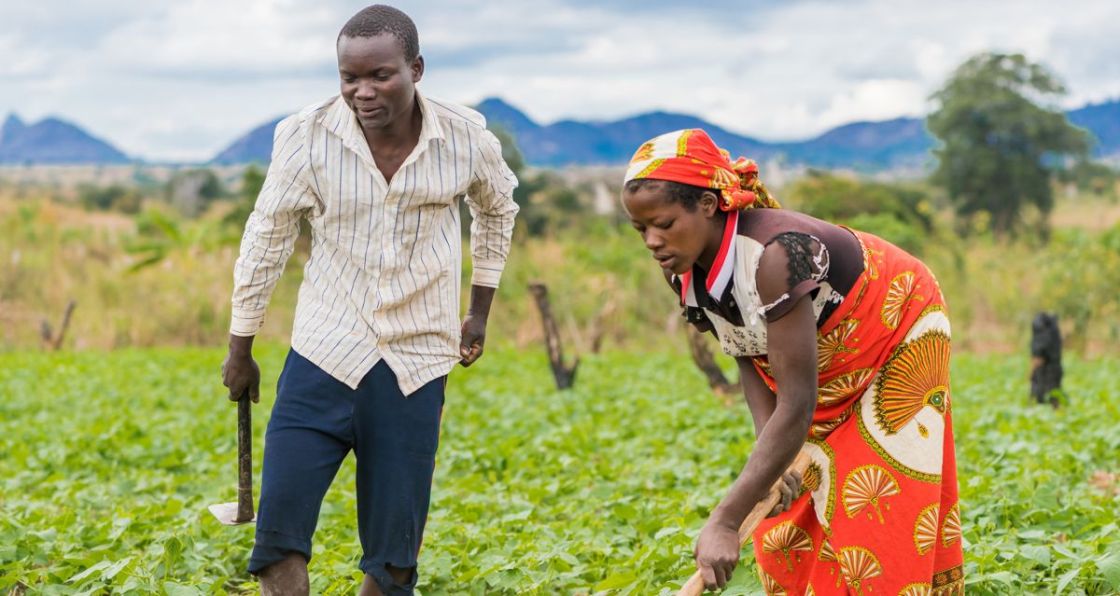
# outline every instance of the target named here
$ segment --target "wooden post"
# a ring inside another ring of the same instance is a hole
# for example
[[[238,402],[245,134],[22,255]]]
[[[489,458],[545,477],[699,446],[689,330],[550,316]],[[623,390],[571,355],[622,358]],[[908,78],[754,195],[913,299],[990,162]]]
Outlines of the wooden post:
[[[40,330],[41,338],[45,347],[55,352],[60,349],[72,317],[72,313],[76,307],[76,301],[70,300],[67,305],[61,321],[58,333],[54,334],[53,330],[49,322],[45,319],[41,321]]]
[[[529,289],[535,300],[541,315],[545,338],[545,343],[556,384],[558,389],[568,389],[574,384],[574,380],[579,361],[578,356],[569,368],[564,362],[561,341],[556,323],[550,308],[547,286],[541,283],[533,283],[529,285]]]
[[[606,320],[613,315],[616,309],[616,304],[614,298],[608,298],[604,303],[593,320],[591,326],[591,332],[590,349],[592,354],[597,354],[600,352],[605,334]]]
[[[1061,360],[1062,344],[1061,334],[1056,314],[1040,312],[1035,317],[1032,323],[1031,349],[1032,363],[1030,376],[1031,388],[1031,396],[1039,403],[1048,403],[1055,408],[1059,407],[1063,369]]]

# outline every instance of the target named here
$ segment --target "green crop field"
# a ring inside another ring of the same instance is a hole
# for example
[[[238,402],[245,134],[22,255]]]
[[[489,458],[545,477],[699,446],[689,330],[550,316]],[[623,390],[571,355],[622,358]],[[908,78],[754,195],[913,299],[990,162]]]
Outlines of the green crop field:
[[[430,519],[421,558],[421,594],[668,594],[691,573],[690,549],[707,513],[742,465],[754,439],[745,406],[725,407],[710,393],[689,360],[671,355],[608,354],[584,358],[574,391],[555,392],[543,353],[494,349],[474,369],[455,371],[449,388]],[[252,540],[252,526],[223,528],[205,510],[207,504],[235,499],[235,408],[224,398],[217,374],[222,353],[216,350],[156,349],[92,353],[0,353],[0,593],[89,594],[206,594],[253,591],[257,586],[244,570]],[[1069,361],[1065,385],[1071,404],[1059,411],[1026,403],[1026,358],[961,355],[955,359],[953,389],[969,594],[1112,594],[1120,590],[1120,503],[1113,473],[1120,469],[1120,413],[1115,360]],[[358,581],[352,459],[345,464],[323,507],[311,568],[314,592],[329,594],[353,593]],[[256,465],[284,349],[268,346],[258,352],[266,380],[261,404],[255,408]],[[748,548],[728,594],[760,593]]]

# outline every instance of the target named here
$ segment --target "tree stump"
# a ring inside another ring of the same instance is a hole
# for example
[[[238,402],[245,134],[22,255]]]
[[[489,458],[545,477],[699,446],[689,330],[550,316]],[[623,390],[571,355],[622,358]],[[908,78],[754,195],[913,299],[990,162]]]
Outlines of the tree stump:
[[[76,301],[70,300],[67,305],[61,320],[59,330],[56,335],[48,320],[42,319],[40,326],[40,333],[44,347],[50,350],[55,351],[60,350],[70,323],[73,312],[76,307]]]
[[[547,286],[541,283],[533,283],[529,285],[529,289],[534,298],[541,315],[546,347],[557,388],[562,390],[572,387],[580,359],[577,356],[570,367],[565,364],[563,354],[562,344],[558,329],[550,305]]]
[[[1057,315],[1040,311],[1035,317],[1032,323],[1031,352],[1032,360],[1032,368],[1030,376],[1031,386],[1030,392],[1036,403],[1048,403],[1056,409],[1059,405],[1063,372],[1061,361],[1062,340]]]

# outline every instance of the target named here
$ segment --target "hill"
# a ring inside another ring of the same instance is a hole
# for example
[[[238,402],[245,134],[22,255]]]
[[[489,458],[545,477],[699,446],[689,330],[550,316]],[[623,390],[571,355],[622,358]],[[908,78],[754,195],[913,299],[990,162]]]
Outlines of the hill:
[[[7,164],[123,164],[131,161],[125,154],[107,142],[88,133],[78,126],[57,118],[46,118],[34,124],[25,124],[16,114],[10,114],[0,128],[0,163]]]

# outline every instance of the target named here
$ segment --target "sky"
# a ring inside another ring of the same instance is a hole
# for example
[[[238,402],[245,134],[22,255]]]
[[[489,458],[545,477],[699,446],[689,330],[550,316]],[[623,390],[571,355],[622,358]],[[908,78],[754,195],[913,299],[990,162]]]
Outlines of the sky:
[[[501,97],[543,125],[561,119],[608,120],[654,110],[694,114],[735,132],[771,141],[809,138],[846,122],[924,115],[931,109],[929,97],[963,60],[980,51],[1020,52],[1052,69],[1068,87],[1063,108],[1120,97],[1120,3],[1114,0],[1020,1],[958,0],[881,0],[813,1],[709,0],[703,3],[605,0],[427,0],[395,3],[416,21],[427,69],[419,88],[426,94],[472,106],[486,97]],[[338,93],[335,38],[342,24],[368,2],[339,0],[1,0],[0,11],[0,119],[13,111],[28,123],[50,115],[74,122],[133,156],[152,161],[205,161],[251,128]]]

